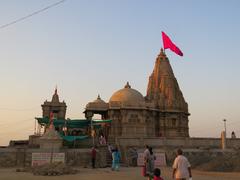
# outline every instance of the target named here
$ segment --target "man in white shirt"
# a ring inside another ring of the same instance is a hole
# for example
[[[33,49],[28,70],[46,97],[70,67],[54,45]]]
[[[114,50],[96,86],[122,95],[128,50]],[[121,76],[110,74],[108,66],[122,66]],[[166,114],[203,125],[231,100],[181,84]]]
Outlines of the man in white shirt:
[[[177,152],[177,156],[174,161],[173,166],[173,178],[175,178],[177,180],[186,180],[189,176],[190,178],[192,177],[191,170],[191,166],[189,162],[186,157],[182,155],[183,153],[181,149],[178,149]]]

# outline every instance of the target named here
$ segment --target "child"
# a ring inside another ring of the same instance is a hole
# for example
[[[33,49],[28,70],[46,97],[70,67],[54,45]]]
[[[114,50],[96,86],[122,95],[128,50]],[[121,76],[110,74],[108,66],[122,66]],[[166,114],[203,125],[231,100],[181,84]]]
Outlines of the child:
[[[153,180],[162,180],[164,179],[160,177],[161,173],[161,170],[159,168],[155,168],[154,171],[154,176]]]

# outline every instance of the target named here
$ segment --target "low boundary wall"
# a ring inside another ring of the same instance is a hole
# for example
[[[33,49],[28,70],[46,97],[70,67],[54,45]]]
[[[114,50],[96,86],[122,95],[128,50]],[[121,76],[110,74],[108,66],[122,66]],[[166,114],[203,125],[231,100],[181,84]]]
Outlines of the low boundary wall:
[[[159,138],[118,138],[116,139],[116,143],[120,146],[133,146],[140,147],[146,145],[153,146],[151,147],[166,148],[176,148],[180,147],[189,148],[196,148],[194,149],[205,148],[210,149],[212,148],[221,149],[221,139],[219,138],[167,138],[161,137]],[[234,149],[240,149],[240,138],[237,138],[233,139],[227,139],[227,148]]]
[[[165,153],[166,155],[167,164],[170,165],[177,154],[175,152],[177,148],[182,148],[185,154],[193,159],[200,156],[211,157],[218,155],[239,152],[240,148],[240,138],[232,139],[227,139],[227,149],[222,151],[221,146],[221,138],[117,138],[116,141],[117,146],[119,146],[122,158],[122,162],[126,165],[130,165],[135,164],[131,161],[134,161],[129,154],[129,149],[134,149],[138,152],[144,152],[144,145],[148,145],[152,147],[155,153]],[[0,148],[0,167],[9,167],[26,166],[30,166],[31,164],[32,153],[47,152],[51,153],[51,150],[45,150],[37,148],[12,148]],[[54,152],[60,152],[65,153],[65,163],[74,166],[91,167],[91,148],[82,148],[80,149],[62,149],[58,151],[54,150]],[[106,167],[108,159],[109,154],[107,146],[99,146],[97,154],[96,165],[98,167]]]
[[[20,167],[31,166],[32,157],[32,153],[50,153],[53,151],[49,150],[39,149],[19,148],[0,148],[0,167]],[[65,163],[72,166],[76,166],[89,167],[91,166],[91,149],[62,149],[58,151],[54,150],[53,152],[56,153],[58,152],[65,153]],[[96,167],[104,167],[108,164],[106,164],[107,150],[106,146],[104,147],[98,147],[97,151],[96,162]]]

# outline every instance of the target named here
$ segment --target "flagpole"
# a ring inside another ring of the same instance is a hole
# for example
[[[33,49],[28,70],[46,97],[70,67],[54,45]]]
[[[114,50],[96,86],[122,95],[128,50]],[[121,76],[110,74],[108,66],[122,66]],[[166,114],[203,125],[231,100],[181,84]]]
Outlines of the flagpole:
[[[165,55],[164,43],[163,40],[163,31],[161,31],[162,37],[162,48]]]

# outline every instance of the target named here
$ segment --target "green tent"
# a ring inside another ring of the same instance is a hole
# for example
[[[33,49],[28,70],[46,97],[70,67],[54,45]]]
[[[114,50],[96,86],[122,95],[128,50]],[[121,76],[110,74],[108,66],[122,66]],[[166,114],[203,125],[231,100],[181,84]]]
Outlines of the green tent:
[[[83,128],[90,127],[91,125],[91,121],[86,119],[72,119],[74,120],[68,119],[67,120],[61,119],[54,119],[53,122],[54,126],[57,127],[62,127],[66,126],[68,128]],[[69,142],[72,142],[76,140],[84,140],[90,137],[86,135],[80,136],[65,136],[63,133],[59,132],[59,135],[65,140]],[[97,129],[100,128],[102,123],[111,123],[112,120],[92,120],[93,127]],[[35,119],[37,120],[39,124],[44,126],[49,125],[49,118],[40,118],[36,117]]]
[[[89,138],[89,136],[85,136],[87,135],[83,136],[60,136],[65,140],[71,142],[75,141],[76,140],[84,140]]]
[[[57,127],[61,126],[63,127],[65,126],[69,128],[82,128],[87,127],[91,125],[91,121],[86,119],[66,119],[68,120],[60,119],[54,119],[53,122],[54,126]],[[102,123],[110,123],[113,121],[111,120],[100,120],[94,119],[96,120],[92,120],[93,126],[97,128],[99,128],[100,127]],[[49,124],[49,118],[43,117],[45,118],[40,118],[36,117],[35,119],[39,122],[38,123],[44,126]]]

